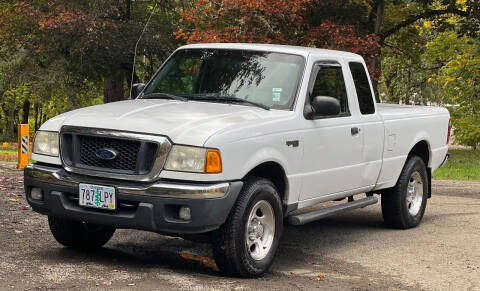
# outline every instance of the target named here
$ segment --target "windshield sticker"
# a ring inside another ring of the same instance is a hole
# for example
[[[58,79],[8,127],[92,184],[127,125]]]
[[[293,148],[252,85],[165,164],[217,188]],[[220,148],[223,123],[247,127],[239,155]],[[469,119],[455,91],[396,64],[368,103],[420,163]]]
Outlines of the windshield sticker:
[[[281,93],[277,92],[273,92],[272,95],[272,101],[275,102],[280,102]]]
[[[272,101],[275,102],[280,102],[281,96],[282,88],[272,88]]]

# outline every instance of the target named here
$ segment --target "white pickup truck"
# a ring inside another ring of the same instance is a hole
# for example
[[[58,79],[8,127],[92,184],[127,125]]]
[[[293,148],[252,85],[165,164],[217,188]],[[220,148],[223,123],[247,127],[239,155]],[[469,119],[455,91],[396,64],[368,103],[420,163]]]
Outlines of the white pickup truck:
[[[83,249],[101,247],[110,239],[117,228],[130,228],[189,238],[208,237],[212,243],[217,264],[222,271],[235,276],[254,277],[263,275],[271,265],[278,247],[284,223],[299,225],[336,213],[377,203],[376,194],[380,194],[383,217],[387,226],[403,229],[417,226],[422,219],[431,190],[431,173],[447,160],[450,130],[448,110],[437,107],[388,105],[376,102],[364,60],[357,54],[312,48],[253,44],[198,44],[181,47],[165,62],[148,84],[132,86],[133,99],[71,111],[48,120],[36,134],[32,164],[25,169],[25,190],[28,201],[34,211],[47,215],[52,235],[64,246]],[[309,206],[342,199],[323,208]]]

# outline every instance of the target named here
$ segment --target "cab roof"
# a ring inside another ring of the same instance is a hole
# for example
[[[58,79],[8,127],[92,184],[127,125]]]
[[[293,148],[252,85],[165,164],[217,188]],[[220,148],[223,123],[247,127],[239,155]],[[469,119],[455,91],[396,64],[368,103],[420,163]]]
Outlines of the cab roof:
[[[357,54],[341,51],[297,46],[270,44],[244,43],[201,43],[197,44],[192,44],[183,46],[178,49],[197,49],[201,48],[214,49],[228,49],[251,50],[264,51],[282,53],[286,53],[300,55],[307,57],[310,55],[317,56],[333,57],[337,57],[364,60],[361,56]]]

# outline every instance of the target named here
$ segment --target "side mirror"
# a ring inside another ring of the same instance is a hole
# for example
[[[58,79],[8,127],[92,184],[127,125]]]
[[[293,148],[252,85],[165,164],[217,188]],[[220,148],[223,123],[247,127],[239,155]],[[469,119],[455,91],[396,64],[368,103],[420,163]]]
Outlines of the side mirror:
[[[340,103],[338,99],[332,97],[324,96],[317,96],[312,98],[310,106],[306,106],[305,113],[305,117],[308,119],[312,119],[324,117],[329,116],[335,116],[339,114],[341,109]]]
[[[145,84],[142,83],[132,84],[131,95],[131,99],[135,99],[141,93],[145,87]]]

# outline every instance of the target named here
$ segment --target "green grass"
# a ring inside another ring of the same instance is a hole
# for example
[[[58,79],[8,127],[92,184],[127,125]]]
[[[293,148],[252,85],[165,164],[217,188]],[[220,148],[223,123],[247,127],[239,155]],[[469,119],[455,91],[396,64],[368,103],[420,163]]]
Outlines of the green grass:
[[[434,172],[433,177],[435,179],[462,180],[480,181],[480,150],[474,150],[456,149],[454,150],[450,150],[450,158],[445,165],[441,168]]]
[[[17,150],[5,149],[1,149],[0,147],[0,154],[17,154]]]

